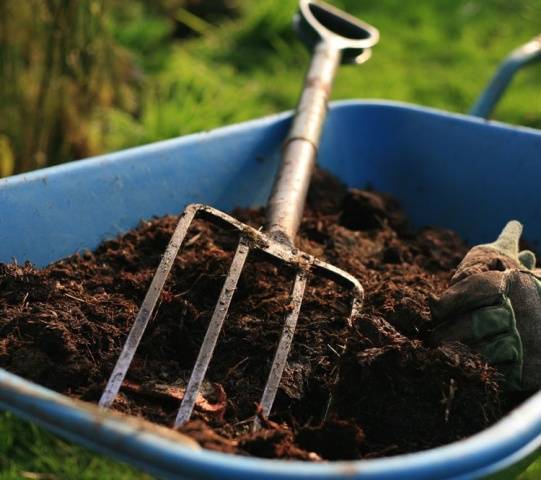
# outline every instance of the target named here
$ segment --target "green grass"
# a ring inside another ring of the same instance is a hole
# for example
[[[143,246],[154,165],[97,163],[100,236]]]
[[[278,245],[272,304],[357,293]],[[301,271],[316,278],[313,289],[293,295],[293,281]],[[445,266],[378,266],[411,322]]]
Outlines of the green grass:
[[[525,472],[518,476],[517,480],[537,480],[541,478],[541,460],[538,460],[532,464]]]
[[[187,42],[171,42],[168,36],[169,28],[155,15],[147,18],[145,11],[132,11],[128,20],[116,19],[113,30],[116,40],[132,54],[145,76],[134,107],[128,111],[112,108],[96,108],[88,135],[98,139],[103,151],[114,150],[224,125],[291,108],[296,102],[308,56],[289,27],[296,2],[292,0],[239,0],[240,12],[236,18],[212,26],[213,21],[199,21],[179,11],[180,18],[195,25],[204,34]],[[541,31],[541,0],[423,0],[407,2],[400,0],[345,0],[334,2],[380,28],[381,40],[368,64],[358,67],[345,67],[339,71],[332,98],[379,98],[399,100],[460,112],[467,111],[490,77],[499,61],[512,49]],[[142,474],[64,441],[8,414],[1,414],[0,422],[0,480],[26,478],[145,478]],[[541,67],[533,67],[519,74],[510,91],[496,111],[495,117],[503,121],[541,127]],[[541,460],[520,476],[521,480],[541,479]]]
[[[297,99],[308,57],[303,46],[297,41],[291,27],[291,15],[295,8],[296,1],[257,0],[259,2],[242,2],[241,18],[222,23],[204,36],[172,47],[170,60],[144,95],[142,115],[138,118],[116,111],[109,111],[105,144],[107,149],[115,149],[211,128],[291,108]],[[373,57],[366,65],[345,67],[339,71],[332,98],[379,98],[399,100],[466,113],[489,79],[499,61],[512,49],[541,31],[541,1],[517,0],[511,4],[504,0],[477,1],[467,0],[450,0],[407,2],[407,8],[402,0],[349,0],[336,3],[379,27],[382,41],[374,48]],[[521,73],[497,110],[496,118],[510,122],[541,127],[541,113],[538,100],[541,69],[531,68]]]
[[[88,450],[67,442],[30,423],[22,421],[9,413],[2,413],[0,417],[0,480],[33,479],[38,480],[73,479],[88,480],[97,478],[122,480],[151,478],[146,475],[140,473],[129,467],[93,453]]]

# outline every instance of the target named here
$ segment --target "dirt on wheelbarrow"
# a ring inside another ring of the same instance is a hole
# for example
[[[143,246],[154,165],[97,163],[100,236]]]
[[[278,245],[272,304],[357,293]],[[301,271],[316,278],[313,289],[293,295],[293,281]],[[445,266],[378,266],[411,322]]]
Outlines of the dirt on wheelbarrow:
[[[461,344],[432,345],[426,340],[431,321],[427,299],[442,292],[467,247],[453,231],[429,228],[413,231],[393,197],[368,190],[348,190],[330,175],[319,172],[313,181],[297,246],[357,276],[367,293],[364,308],[351,329],[346,322],[349,313],[348,296],[335,284],[315,278],[310,279],[289,360],[270,420],[263,420],[264,428],[254,434],[250,428],[279,337],[291,287],[292,272],[266,262],[264,258],[250,257],[241,279],[191,422],[181,428],[205,447],[237,454],[315,461],[377,457],[422,450],[464,438],[491,425],[514,404],[500,390],[498,374]],[[178,218],[170,216],[144,222],[123,236],[102,244],[96,251],[77,254],[40,270],[29,264],[0,264],[0,367],[70,396],[97,402]],[[113,408],[171,426],[238,240],[204,221],[197,221],[190,231],[118,397]],[[257,227],[263,223],[263,210],[238,210],[233,215]],[[328,408],[327,421],[321,421]]]

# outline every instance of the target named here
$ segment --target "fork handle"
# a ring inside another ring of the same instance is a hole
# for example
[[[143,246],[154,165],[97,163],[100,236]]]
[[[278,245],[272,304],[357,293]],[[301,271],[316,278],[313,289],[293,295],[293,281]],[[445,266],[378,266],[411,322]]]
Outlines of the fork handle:
[[[300,225],[310,181],[316,160],[322,127],[325,119],[334,76],[341,59],[341,51],[329,42],[322,41],[315,46],[310,66],[305,78],[304,86],[291,127],[283,148],[281,163],[275,178],[271,194],[267,203],[267,211],[265,229],[276,240],[292,245]]]

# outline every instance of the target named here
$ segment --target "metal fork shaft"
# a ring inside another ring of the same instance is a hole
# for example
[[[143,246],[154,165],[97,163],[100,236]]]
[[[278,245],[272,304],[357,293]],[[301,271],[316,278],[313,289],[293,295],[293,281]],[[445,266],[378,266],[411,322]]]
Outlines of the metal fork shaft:
[[[197,397],[199,391],[207,370],[211,359],[224,321],[226,316],[240,276],[245,262],[249,252],[249,247],[245,239],[241,237],[231,265],[220,294],[218,302],[216,305],[195,364],[175,421],[174,426],[178,427],[188,421],[192,413]]]
[[[110,407],[118,393],[151,316],[169,273],[187,232],[189,226],[195,216],[196,210],[192,208],[185,211],[178,224],[165,251],[135,320],[130,331],[117,361],[99,402],[100,407]]]
[[[283,329],[263,394],[260,402],[261,412],[264,417],[268,417],[272,407],[287,361],[298,319],[307,281],[307,271],[299,270],[296,275],[294,285],[292,291],[290,305],[290,310],[286,317]],[[254,426],[256,429],[260,426],[257,418]]]
[[[327,109],[333,81],[341,56],[341,51],[329,42],[321,42],[315,48],[310,66],[306,77],[303,91],[285,144],[281,162],[268,203],[265,230],[273,235],[278,240],[287,242],[292,246],[300,225],[310,180],[316,160],[320,136]]]

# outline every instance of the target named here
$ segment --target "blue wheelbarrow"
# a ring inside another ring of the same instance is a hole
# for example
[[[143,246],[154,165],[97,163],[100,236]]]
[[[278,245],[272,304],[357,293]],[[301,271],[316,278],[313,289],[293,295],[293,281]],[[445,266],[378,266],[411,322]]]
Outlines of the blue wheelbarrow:
[[[453,228],[472,243],[492,240],[507,219],[517,218],[527,226],[525,238],[536,247],[541,240],[541,210],[538,187],[541,176],[541,131],[484,120],[518,68],[540,56],[541,44],[537,39],[517,50],[506,60],[470,115],[454,114],[395,102],[375,101],[344,101],[332,103],[319,151],[319,163],[350,186],[361,188],[369,184],[398,198],[414,224]],[[177,213],[190,203],[209,204],[226,211],[239,207],[258,207],[266,202],[280,155],[280,147],[292,117],[288,112],[232,126],[161,142],[0,180],[0,261],[31,261],[40,267],[81,250],[95,248],[105,239],[112,238],[136,226],[141,219]],[[379,459],[312,464],[239,457],[204,450],[184,435],[137,419],[112,413],[48,390],[0,369],[0,406],[76,442],[166,478],[237,479],[357,478],[362,479],[431,479],[510,478],[531,463],[541,445],[541,391],[490,428],[462,441],[422,452]]]

